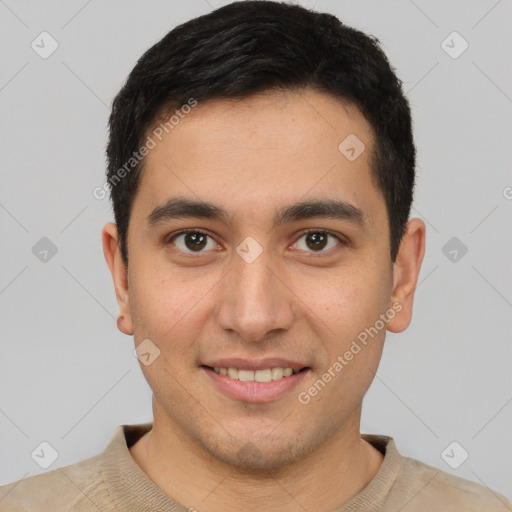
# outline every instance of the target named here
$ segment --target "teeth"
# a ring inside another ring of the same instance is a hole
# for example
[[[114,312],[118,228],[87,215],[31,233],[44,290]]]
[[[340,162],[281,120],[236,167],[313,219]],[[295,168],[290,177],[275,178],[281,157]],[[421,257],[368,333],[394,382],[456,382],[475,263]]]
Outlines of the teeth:
[[[254,381],[263,383],[281,379],[284,377],[288,377],[295,373],[299,373],[291,368],[284,368],[280,367],[256,370],[248,370],[233,368],[224,368],[214,367],[214,372],[221,375],[226,375],[233,379],[234,379],[246,382],[250,382]]]
[[[272,374],[272,380],[276,380],[280,379],[284,376],[284,372],[283,368],[274,368],[271,370]]]
[[[238,380],[247,382],[250,381],[254,381],[254,376],[255,372],[250,370],[240,370],[242,369],[238,370]]]
[[[264,369],[262,370],[258,370],[254,372],[254,380],[258,382],[270,382],[272,379],[272,373],[271,369]]]

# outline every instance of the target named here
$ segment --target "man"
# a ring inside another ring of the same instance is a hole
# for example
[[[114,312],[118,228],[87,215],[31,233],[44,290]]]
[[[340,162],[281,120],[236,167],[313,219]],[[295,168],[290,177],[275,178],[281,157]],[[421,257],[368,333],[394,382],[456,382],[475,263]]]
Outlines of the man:
[[[237,2],[175,28],[141,58],[114,102],[110,122],[108,178],[116,221],[103,229],[103,246],[120,310],[118,329],[134,338],[143,373],[153,391],[153,424],[120,426],[104,452],[91,459],[1,488],[2,510],[60,511],[111,510],[282,511],[509,511],[507,500],[484,487],[399,455],[391,437],[360,434],[361,402],[378,368],[386,331],[403,332],[410,324],[414,294],[425,248],[425,224],[418,219],[408,220],[413,193],[415,156],[409,107],[398,80],[375,40],[340,23],[335,17],[275,2]]]

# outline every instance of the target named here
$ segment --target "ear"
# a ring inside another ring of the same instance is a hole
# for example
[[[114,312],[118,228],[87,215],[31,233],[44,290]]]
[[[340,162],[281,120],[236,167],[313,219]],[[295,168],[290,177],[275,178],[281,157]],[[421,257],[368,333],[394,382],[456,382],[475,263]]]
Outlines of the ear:
[[[396,260],[393,266],[393,285],[392,304],[397,303],[401,305],[401,308],[394,318],[389,321],[387,325],[387,330],[397,333],[406,330],[411,321],[412,315],[414,294],[425,251],[425,234],[426,230],[424,222],[419,219],[412,219],[408,222],[406,232],[402,239]]]
[[[133,335],[133,325],[130,308],[127,268],[122,258],[119,242],[117,226],[113,223],[109,223],[104,226],[102,233],[103,252],[108,266],[112,275],[114,284],[116,297],[120,310],[117,322],[118,329],[125,334],[129,335]]]

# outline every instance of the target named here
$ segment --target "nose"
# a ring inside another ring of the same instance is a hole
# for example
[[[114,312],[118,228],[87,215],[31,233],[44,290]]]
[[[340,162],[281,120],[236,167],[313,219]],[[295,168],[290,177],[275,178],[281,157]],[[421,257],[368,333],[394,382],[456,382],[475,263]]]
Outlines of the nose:
[[[292,305],[293,294],[278,276],[278,272],[272,268],[271,262],[264,251],[255,261],[249,263],[236,254],[234,258],[233,267],[226,277],[222,291],[221,300],[218,312],[218,323],[221,328],[228,331],[235,332],[245,341],[254,342],[263,341],[273,336],[279,331],[287,330],[291,327],[294,316]]]

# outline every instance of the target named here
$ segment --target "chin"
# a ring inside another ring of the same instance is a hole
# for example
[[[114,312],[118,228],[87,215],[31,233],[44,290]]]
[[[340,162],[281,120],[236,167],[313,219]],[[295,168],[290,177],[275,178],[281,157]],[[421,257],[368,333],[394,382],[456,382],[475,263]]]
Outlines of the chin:
[[[290,440],[278,439],[265,439],[266,435],[262,438],[258,438],[257,434],[253,440],[244,439],[226,439],[213,446],[208,442],[203,444],[204,448],[209,452],[212,457],[240,470],[247,470],[251,472],[275,470],[289,465],[305,457],[309,452],[304,445],[300,443],[296,436],[290,435]]]

